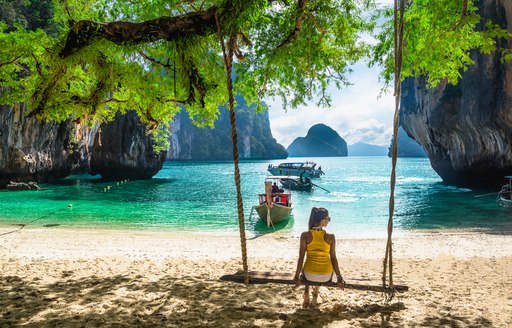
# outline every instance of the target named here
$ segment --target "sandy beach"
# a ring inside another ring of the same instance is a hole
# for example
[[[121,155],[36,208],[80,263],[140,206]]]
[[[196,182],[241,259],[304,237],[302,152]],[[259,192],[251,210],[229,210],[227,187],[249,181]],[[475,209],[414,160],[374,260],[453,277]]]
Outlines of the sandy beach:
[[[394,237],[394,277],[409,285],[409,291],[398,295],[389,305],[385,305],[381,293],[321,287],[320,305],[302,309],[302,288],[296,289],[288,285],[246,285],[219,280],[220,276],[242,270],[240,240],[237,234],[88,230],[71,230],[50,228],[26,229],[0,236],[0,327],[309,327],[512,327],[512,236],[508,234],[457,231],[443,232],[402,233]],[[249,236],[247,242],[249,270],[293,273],[298,251],[298,238],[277,232],[257,237]],[[338,235],[337,254],[345,278],[381,278],[385,239],[346,239]],[[0,229],[0,235],[14,229],[8,227]]]

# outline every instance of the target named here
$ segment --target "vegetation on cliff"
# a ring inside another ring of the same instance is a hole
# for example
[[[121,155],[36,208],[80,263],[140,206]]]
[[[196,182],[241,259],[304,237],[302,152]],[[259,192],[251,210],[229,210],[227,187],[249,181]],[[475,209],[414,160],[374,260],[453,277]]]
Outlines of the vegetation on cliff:
[[[231,131],[228,112],[226,108],[221,108],[219,116],[214,128],[207,127],[201,128],[195,127],[184,110],[177,115],[177,122],[172,124],[173,129],[171,147],[167,158],[174,159],[213,160],[232,160]],[[236,109],[238,137],[238,148],[242,159],[282,159],[288,156],[287,150],[272,137],[267,113],[261,113],[254,110],[253,106],[248,106],[243,97],[239,95],[236,100],[238,105]]]
[[[0,79],[5,91],[0,96],[0,103],[28,102],[31,116],[62,121],[70,117],[87,122],[112,120],[117,112],[133,108],[152,131],[160,124],[167,122],[184,106],[198,126],[211,126],[219,114],[219,105],[225,104],[227,99],[225,72],[219,38],[229,38],[229,47],[237,55],[235,93],[244,95],[249,103],[257,104],[262,97],[281,96],[286,106],[296,106],[314,98],[322,105],[330,105],[329,84],[341,87],[346,83],[350,64],[370,54],[371,48],[360,35],[373,29],[377,12],[373,0],[321,0],[317,1],[219,0],[187,1],[149,0],[145,1],[68,0],[54,2],[53,29],[31,31],[40,23],[16,24],[3,15],[0,37]],[[488,22],[482,22],[472,0],[417,0],[409,2],[405,19],[406,31],[403,77],[427,74],[432,85],[444,77],[454,83],[465,68],[472,63],[469,53],[474,47],[488,53],[496,48],[495,37],[508,38],[507,32]],[[384,79],[390,81],[393,64],[392,35],[389,25],[385,25],[377,46],[373,48],[373,63],[385,64]],[[50,1],[25,0],[16,4],[3,0],[0,4],[3,8],[49,8]],[[504,58],[510,58],[509,50],[504,50]]]
[[[35,31],[38,29],[42,29],[47,34],[54,36],[58,35],[59,28],[53,19],[54,12],[53,5],[51,0],[26,0],[22,1],[0,0],[0,21],[5,24],[4,29],[5,27],[4,33],[15,32],[13,31],[25,29],[31,31]]]

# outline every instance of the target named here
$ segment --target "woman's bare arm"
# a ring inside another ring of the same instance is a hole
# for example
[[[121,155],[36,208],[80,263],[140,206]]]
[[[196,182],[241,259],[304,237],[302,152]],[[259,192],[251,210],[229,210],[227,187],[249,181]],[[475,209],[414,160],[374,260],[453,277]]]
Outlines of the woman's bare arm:
[[[307,245],[305,236],[306,232],[301,235],[300,241],[299,256],[297,263],[296,273],[295,274],[294,281],[297,286],[301,284],[299,279],[301,271],[302,271],[304,259],[306,251],[306,247]]]
[[[343,279],[340,271],[338,262],[336,254],[336,246],[335,235],[330,235],[332,236],[330,251],[330,257],[333,268],[334,271],[337,277],[341,277],[341,279],[338,279],[337,283],[339,288],[344,288],[345,284],[345,282]]]

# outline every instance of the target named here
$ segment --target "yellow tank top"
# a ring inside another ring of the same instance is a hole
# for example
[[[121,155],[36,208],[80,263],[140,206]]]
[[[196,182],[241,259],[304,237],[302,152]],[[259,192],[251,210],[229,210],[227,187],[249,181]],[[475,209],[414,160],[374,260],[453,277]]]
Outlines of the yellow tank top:
[[[325,230],[314,230],[310,230],[312,236],[312,240],[306,247],[306,261],[303,270],[308,273],[315,274],[328,274],[333,272],[333,267],[330,258],[330,244],[327,243],[324,238],[325,234]]]

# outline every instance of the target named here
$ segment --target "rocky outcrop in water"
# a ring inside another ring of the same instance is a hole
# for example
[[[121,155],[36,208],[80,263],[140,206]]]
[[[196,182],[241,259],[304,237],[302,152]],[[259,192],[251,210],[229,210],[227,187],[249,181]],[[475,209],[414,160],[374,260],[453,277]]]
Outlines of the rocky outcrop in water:
[[[9,190],[13,191],[30,190],[38,190],[40,189],[36,182],[15,182],[11,181],[7,184],[6,189]]]
[[[101,126],[94,141],[91,153],[90,174],[100,174],[104,180],[143,179],[148,179],[155,175],[162,167],[165,158],[166,152],[161,152],[156,155],[153,151],[154,140],[147,132],[146,126],[140,121],[138,115],[133,111],[128,111],[125,115],[117,114],[113,121]]]
[[[348,156],[348,150],[346,141],[340,137],[338,133],[331,128],[323,124],[316,124],[309,129],[306,137],[300,137],[295,139],[290,145],[287,150],[291,157],[327,157]]]
[[[145,127],[132,112],[123,117],[117,117],[114,123],[102,126],[99,134],[97,127],[89,129],[86,125],[74,123],[70,120],[60,123],[40,121],[34,118],[27,118],[25,114],[26,108],[22,103],[13,107],[5,106],[0,107],[0,188],[5,188],[10,181],[17,182],[48,182],[80,172],[100,173],[104,179],[143,179],[148,178],[155,174],[161,167],[165,158],[165,153],[154,155],[151,148],[152,142],[151,138],[147,136]]]
[[[475,51],[472,56],[476,63],[463,73],[459,84],[455,86],[444,83],[433,89],[427,89],[425,79],[409,79],[404,81],[402,89],[401,124],[408,134],[422,145],[431,161],[432,166],[445,182],[463,186],[494,186],[504,183],[504,175],[512,175],[512,100],[512,63],[502,63],[501,53],[497,52],[490,55],[484,55]],[[483,0],[479,5],[482,17],[492,20],[512,32],[512,2],[508,0]],[[501,45],[507,47],[507,43]]]
[[[41,122],[34,118],[26,118],[24,104],[19,104],[13,107],[5,106],[0,107],[0,188],[4,188],[10,181],[19,182],[26,182],[31,181],[44,182],[67,176],[76,168],[81,167],[81,160],[78,148],[74,141],[69,122],[60,123],[50,122]]]

